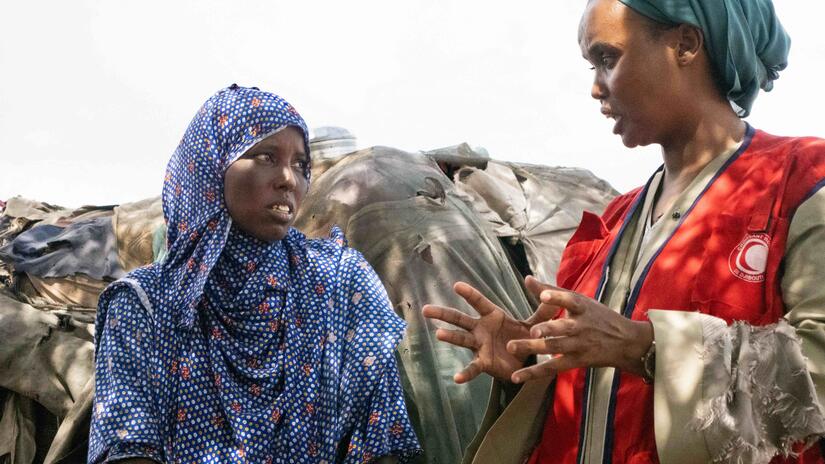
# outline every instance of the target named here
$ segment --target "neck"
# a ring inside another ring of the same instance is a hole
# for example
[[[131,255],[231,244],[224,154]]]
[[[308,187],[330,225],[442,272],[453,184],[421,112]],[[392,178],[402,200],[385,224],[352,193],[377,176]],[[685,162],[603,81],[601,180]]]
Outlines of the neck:
[[[746,124],[734,114],[727,101],[721,104],[711,105],[692,119],[686,119],[677,132],[661,145],[665,168],[663,182],[668,189],[683,190],[705,166],[717,157],[736,149],[745,137]]]

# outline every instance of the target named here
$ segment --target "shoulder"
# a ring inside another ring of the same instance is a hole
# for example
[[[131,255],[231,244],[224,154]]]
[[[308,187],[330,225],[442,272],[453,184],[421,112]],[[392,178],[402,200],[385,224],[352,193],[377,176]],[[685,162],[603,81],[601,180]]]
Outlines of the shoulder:
[[[100,298],[99,309],[104,305],[115,298],[124,298],[124,295],[131,294],[144,304],[151,310],[151,304],[149,300],[149,296],[155,293],[158,281],[158,274],[159,268],[157,264],[153,264],[135,269],[131,271],[125,276],[108,285],[101,294]]]
[[[143,330],[150,329],[154,324],[153,306],[150,302],[145,290],[136,280],[127,276],[109,285],[100,296],[95,324],[95,352],[100,349],[101,340],[107,337],[117,336],[136,328]]]
[[[761,130],[756,130],[749,151],[753,153],[756,157],[760,157],[783,160],[790,158],[796,160],[803,160],[809,163],[825,167],[825,139],[814,137],[797,137],[779,136],[773,135]]]
[[[125,276],[112,283],[101,293],[98,305],[96,325],[100,328],[101,324],[105,324],[108,317],[114,315],[119,318],[126,318],[150,321],[154,318],[154,305],[150,297],[154,292],[157,285],[157,265],[152,265],[133,270]]]
[[[783,203],[783,215],[793,217],[797,208],[810,199],[825,186],[825,140],[817,137],[785,137],[772,135],[757,129],[748,150],[747,169],[748,174],[754,173],[756,178],[768,183],[773,179],[780,180],[777,184],[782,191]]]

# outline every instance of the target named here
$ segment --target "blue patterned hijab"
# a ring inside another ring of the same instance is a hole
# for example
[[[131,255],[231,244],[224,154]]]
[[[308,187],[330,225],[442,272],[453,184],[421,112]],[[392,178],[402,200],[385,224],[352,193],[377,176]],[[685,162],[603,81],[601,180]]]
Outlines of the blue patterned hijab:
[[[252,146],[288,126],[298,127],[303,134],[306,153],[309,153],[308,130],[304,121],[294,108],[279,96],[253,88],[245,88],[234,85],[220,91],[206,101],[192,121],[168,164],[162,196],[164,214],[167,224],[167,238],[168,254],[163,264],[165,279],[174,281],[180,289],[178,306],[181,325],[189,327],[193,324],[195,309],[202,295],[205,283],[224,246],[231,227],[231,219],[224,203],[223,178],[228,167]],[[311,176],[309,163],[304,173],[308,182]],[[195,267],[199,272],[190,272]]]
[[[223,198],[223,176],[230,164],[255,144],[288,126],[300,128],[308,145],[306,124],[292,106],[274,94],[232,85],[210,98],[195,116],[168,165],[163,192],[163,206],[168,228],[168,254],[162,263],[136,270],[111,286],[101,295],[96,326],[96,393],[88,462],[142,456],[165,462],[261,462],[268,463],[369,462],[383,455],[397,455],[403,462],[420,451],[408,419],[395,361],[395,348],[404,331],[405,322],[395,315],[381,281],[360,253],[348,247],[340,230],[334,227],[329,240],[309,240],[292,227],[283,240],[267,244],[234,227]],[[137,305],[146,309],[153,321],[141,320]],[[309,166],[303,174],[310,180]]]

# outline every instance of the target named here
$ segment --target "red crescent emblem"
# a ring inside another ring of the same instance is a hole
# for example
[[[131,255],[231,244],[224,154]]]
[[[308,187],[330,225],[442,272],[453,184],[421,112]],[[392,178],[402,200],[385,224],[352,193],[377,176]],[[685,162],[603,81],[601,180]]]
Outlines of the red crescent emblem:
[[[770,237],[766,234],[748,234],[732,251],[729,258],[729,268],[732,274],[739,278],[748,282],[764,282],[770,241]]]

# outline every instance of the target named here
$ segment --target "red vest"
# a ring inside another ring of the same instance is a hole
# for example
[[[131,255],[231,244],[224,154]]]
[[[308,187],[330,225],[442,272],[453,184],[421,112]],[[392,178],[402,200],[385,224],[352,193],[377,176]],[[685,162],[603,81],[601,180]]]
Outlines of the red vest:
[[[622,314],[638,321],[647,320],[647,309],[663,309],[700,312],[721,318],[730,323],[735,320],[761,325],[775,323],[785,312],[780,286],[782,263],[790,222],[797,207],[825,183],[825,140],[810,138],[780,138],[749,128],[743,145],[720,170],[690,208],[684,212],[675,231],[646,265],[636,285],[632,290]],[[642,205],[646,186],[616,198],[601,217],[585,212],[579,227],[567,244],[557,275],[558,285],[595,298],[605,283],[605,271],[634,211]],[[653,388],[637,376],[616,371],[611,394],[604,463],[658,463],[653,425]],[[579,454],[587,396],[586,385],[590,378],[589,369],[573,369],[559,374],[555,383],[554,400],[547,413],[542,439],[531,458],[531,463],[576,463]],[[800,459],[774,462],[822,462],[820,446],[815,446]]]

